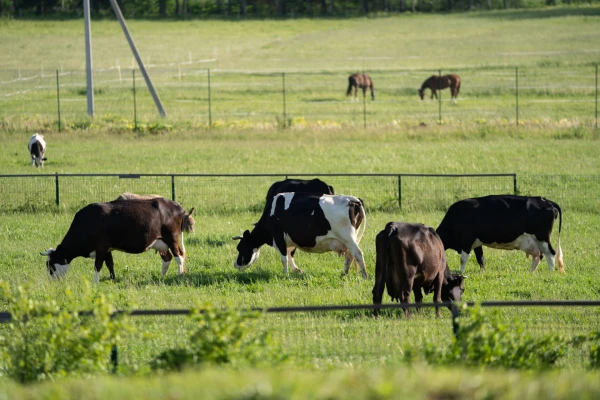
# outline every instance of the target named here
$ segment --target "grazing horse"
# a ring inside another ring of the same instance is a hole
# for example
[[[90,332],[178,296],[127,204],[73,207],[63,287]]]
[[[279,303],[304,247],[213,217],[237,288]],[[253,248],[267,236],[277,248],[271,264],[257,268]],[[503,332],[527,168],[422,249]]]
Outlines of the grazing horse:
[[[373,83],[370,77],[366,74],[352,74],[348,79],[348,83],[347,96],[351,95],[353,87],[354,89],[354,98],[358,103],[357,89],[361,88],[363,92],[363,98],[366,94],[366,89],[369,88],[371,93],[372,100],[375,100],[375,91]]]
[[[422,101],[424,98],[424,90],[428,88],[431,90],[431,100],[435,96],[437,99],[437,90],[444,89],[450,87],[451,91],[451,98],[457,98],[460,89],[461,81],[459,76],[452,74],[441,76],[433,75],[424,81],[420,89],[419,90],[419,94]]]

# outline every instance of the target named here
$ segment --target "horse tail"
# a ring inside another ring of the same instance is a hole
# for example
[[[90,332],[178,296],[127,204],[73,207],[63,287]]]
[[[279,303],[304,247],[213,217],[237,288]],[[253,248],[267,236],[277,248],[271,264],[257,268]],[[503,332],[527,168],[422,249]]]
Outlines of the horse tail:
[[[348,79],[348,86],[346,96],[347,96],[351,95],[352,87],[354,83],[354,80],[352,76],[351,75]]]

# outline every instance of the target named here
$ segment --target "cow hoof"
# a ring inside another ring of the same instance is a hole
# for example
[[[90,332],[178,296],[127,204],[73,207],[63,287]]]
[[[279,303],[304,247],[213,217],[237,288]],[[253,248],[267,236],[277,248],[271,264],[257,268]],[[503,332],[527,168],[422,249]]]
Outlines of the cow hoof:
[[[363,279],[368,280],[369,278],[368,274],[363,274],[362,277]]]
[[[300,274],[302,274],[305,272],[302,269],[298,268],[297,268],[292,271],[292,272]]]

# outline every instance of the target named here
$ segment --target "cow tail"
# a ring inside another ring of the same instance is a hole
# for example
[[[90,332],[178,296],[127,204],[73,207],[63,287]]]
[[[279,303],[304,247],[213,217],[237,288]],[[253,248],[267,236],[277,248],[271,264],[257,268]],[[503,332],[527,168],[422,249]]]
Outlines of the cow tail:
[[[553,202],[551,202],[551,203],[555,209],[557,209],[559,216],[559,227],[558,231],[557,252],[557,256],[556,258],[558,266],[560,272],[564,273],[564,266],[563,255],[561,247],[560,237],[562,226],[562,211],[560,207],[557,203]]]
[[[366,218],[366,214],[362,200],[358,199],[360,204],[360,208],[363,218],[362,227],[362,231],[357,238],[357,243],[360,243],[360,241],[362,238],[366,230],[366,222],[367,224]]]

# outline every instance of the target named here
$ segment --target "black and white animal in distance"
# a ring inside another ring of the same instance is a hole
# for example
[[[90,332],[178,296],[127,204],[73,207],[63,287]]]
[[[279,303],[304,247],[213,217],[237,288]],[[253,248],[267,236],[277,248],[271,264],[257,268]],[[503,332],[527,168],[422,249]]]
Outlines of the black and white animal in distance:
[[[461,266],[461,273],[464,272],[471,250],[474,251],[481,270],[485,269],[482,246],[507,250],[523,250],[527,256],[532,256],[531,272],[535,271],[542,257],[546,257],[549,270],[554,269],[555,254],[560,272],[564,272],[564,266],[560,240],[560,235],[562,223],[562,211],[558,204],[542,197],[531,197],[511,195],[491,195],[483,197],[460,200],[450,206],[437,231],[446,249],[452,249],[460,254]],[[558,239],[557,246],[558,253],[551,247],[550,239],[554,222],[559,217]]]
[[[288,192],[276,194],[266,207],[259,221],[251,232],[247,230],[241,236],[233,237],[240,240],[237,246],[238,255],[233,265],[238,269],[244,270],[251,266],[259,257],[261,247],[266,243],[279,251],[285,275],[290,266],[293,272],[302,272],[294,262],[293,251],[297,248],[307,252],[318,253],[333,251],[345,255],[344,274],[345,276],[354,258],[360,266],[363,278],[368,279],[363,254],[358,245],[366,227],[366,216],[362,201],[356,197],[341,195],[322,195],[309,193]],[[362,224],[362,233],[357,233]]]
[[[399,222],[389,222],[384,229],[376,236],[376,261],[375,284],[373,290],[373,304],[381,305],[383,293],[385,288],[392,299],[405,304],[409,303],[410,293],[414,293],[416,303],[422,303],[423,296],[422,290],[427,294],[434,292],[434,302],[449,301],[461,301],[464,290],[463,281],[465,277],[459,274],[451,273],[447,265],[444,246],[434,229],[425,225]],[[410,316],[409,308],[405,308],[405,316]],[[378,315],[379,309],[375,307],[374,314]],[[439,307],[435,311],[440,315]]]
[[[30,154],[31,160],[31,166],[42,167],[44,166],[44,162],[48,159],[44,156],[46,149],[46,144],[43,135],[36,133],[32,135],[28,143],[28,149]]]
[[[111,202],[90,204],[77,212],[67,233],[56,249],[51,248],[40,254],[47,256],[46,264],[49,275],[54,279],[66,277],[71,261],[77,257],[85,257],[95,259],[95,271],[94,282],[99,282],[99,274],[104,262],[109,270],[111,280],[115,278],[112,251],[117,250],[133,254],[142,253],[152,248],[159,251],[162,259],[162,274],[165,275],[174,256],[181,275],[185,272],[184,262],[185,252],[182,228],[185,220],[190,218],[193,210],[188,213],[177,203],[163,198],[156,198],[148,200],[116,200]]]

